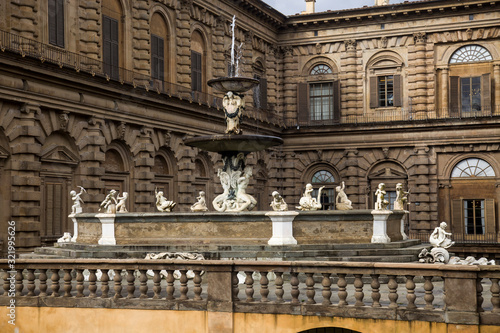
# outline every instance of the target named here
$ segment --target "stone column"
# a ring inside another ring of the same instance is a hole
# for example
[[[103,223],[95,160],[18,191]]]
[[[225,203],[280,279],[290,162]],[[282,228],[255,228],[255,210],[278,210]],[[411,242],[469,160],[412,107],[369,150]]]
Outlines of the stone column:
[[[443,116],[447,118],[450,114],[449,109],[449,89],[448,78],[449,72],[447,67],[443,68],[441,68],[441,95],[442,93],[441,100],[441,112],[437,114]]]
[[[284,77],[287,78],[283,84],[284,89],[283,94],[283,99],[285,115],[286,119],[297,119],[297,82],[292,78],[296,77],[298,69],[297,57],[293,57],[293,51],[292,47],[285,47],[283,50],[284,53],[283,66]]]
[[[180,6],[177,10],[177,34],[176,43],[177,41],[176,49],[178,76],[177,74],[178,84],[186,87],[191,87],[191,65],[190,42],[191,38],[190,27],[190,10],[193,0],[179,0]]]
[[[425,120],[427,109],[427,93],[426,70],[426,34],[423,32],[418,32],[413,34],[414,46],[409,51],[409,65],[413,70],[409,71],[408,82],[409,80],[409,86],[408,93],[412,100],[412,106],[413,116],[417,119],[424,118]]]
[[[11,177],[12,181],[11,192],[11,220],[15,221],[16,236],[16,247],[23,248],[23,250],[28,250],[41,245],[41,241],[40,237],[41,227],[40,221],[41,211],[40,173],[41,164],[39,157],[41,153],[41,145],[38,139],[42,134],[41,129],[37,117],[41,112],[39,105],[26,103],[18,110],[14,110],[14,126],[9,127],[5,133],[9,138],[11,142],[12,151],[11,160]]]
[[[358,182],[358,170],[359,172],[358,164],[359,166],[358,155],[359,151],[355,149],[347,149],[344,151],[345,161],[345,165],[346,169],[343,171],[342,176],[346,178],[345,183],[346,187],[345,192],[348,196],[352,202],[354,208],[362,208],[357,206],[361,202],[360,198],[360,194],[358,191],[360,188]]]
[[[214,70],[214,77],[224,77],[228,75],[227,71],[227,67],[225,62],[224,37],[224,22],[222,17],[216,18],[214,33],[212,37],[214,54],[213,55],[214,62],[213,66]]]
[[[78,1],[78,14],[80,27],[79,31],[80,43],[80,52],[84,55],[91,58],[98,59],[100,58],[100,54],[101,26],[100,22],[101,10],[101,3],[97,1]]]
[[[150,18],[148,0],[136,0],[132,1],[133,11],[132,10],[133,38],[132,42],[133,50],[133,62],[134,70],[145,75],[150,75],[150,45],[149,16]]]
[[[12,13],[17,15],[11,15],[11,22],[12,32],[23,37],[30,39],[36,40],[39,35],[39,23],[38,19],[40,10],[39,5],[39,1],[35,0],[27,0],[23,1],[10,1],[12,8]]]
[[[151,140],[153,130],[149,128],[143,127],[140,131],[140,133],[134,145],[131,150],[134,155],[135,165],[136,170],[135,177],[137,181],[135,184],[135,205],[132,203],[127,203],[130,207],[127,206],[130,212],[148,212],[152,211],[151,205],[154,200],[153,194],[155,187],[152,182],[154,178],[154,174],[151,170],[154,165],[154,145]]]
[[[268,91],[267,89],[268,109],[271,110],[276,110],[277,99],[277,95],[276,91],[277,87],[276,72],[276,60],[277,46],[269,46],[266,53],[266,75],[267,83]]]
[[[341,105],[345,112],[345,116],[356,115],[358,99],[357,93],[358,89],[357,74],[357,51],[356,53],[357,42],[354,40],[345,40],[345,48],[346,52],[342,60],[342,65],[341,72],[344,73],[342,80],[343,92],[342,96],[343,98]]]
[[[492,106],[493,108],[492,113],[496,114],[500,114],[500,64],[495,64],[494,67],[494,85],[495,89],[494,94],[494,102]]]
[[[437,184],[434,176],[435,170],[434,162],[431,161],[429,154],[430,150],[428,146],[424,145],[419,145],[414,148],[414,153],[412,159],[413,168],[409,170],[409,174],[413,174],[414,184],[409,185],[411,188],[411,201],[414,203],[419,202],[420,204],[415,206],[415,210],[413,216],[414,220],[413,227],[418,230],[426,231],[431,229],[431,223],[437,220]]]

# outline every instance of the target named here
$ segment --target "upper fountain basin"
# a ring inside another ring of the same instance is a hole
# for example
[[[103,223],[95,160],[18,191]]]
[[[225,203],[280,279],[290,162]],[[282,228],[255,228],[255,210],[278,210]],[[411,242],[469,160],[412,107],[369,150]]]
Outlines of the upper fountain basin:
[[[217,90],[226,93],[230,91],[234,93],[242,93],[258,85],[259,84],[259,80],[253,78],[245,77],[224,77],[208,80],[207,84]]]
[[[216,135],[202,136],[186,139],[183,142],[188,146],[195,147],[207,151],[221,153],[238,152],[247,153],[264,150],[270,147],[283,144],[283,140],[279,137],[260,135],[238,135],[227,134],[223,135]]]

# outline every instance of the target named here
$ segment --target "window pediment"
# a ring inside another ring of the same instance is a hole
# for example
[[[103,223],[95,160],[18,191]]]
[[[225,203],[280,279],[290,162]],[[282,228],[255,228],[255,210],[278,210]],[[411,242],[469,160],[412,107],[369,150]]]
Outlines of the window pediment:
[[[61,146],[52,145],[45,149],[42,153],[41,162],[58,163],[74,165],[77,165],[79,162],[79,158],[72,152],[68,148]],[[1,156],[1,150],[0,152],[0,158]]]

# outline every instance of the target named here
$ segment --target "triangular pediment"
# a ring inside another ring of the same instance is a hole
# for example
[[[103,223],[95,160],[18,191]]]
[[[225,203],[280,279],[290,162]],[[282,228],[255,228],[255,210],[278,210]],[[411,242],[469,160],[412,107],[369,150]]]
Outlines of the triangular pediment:
[[[388,167],[381,169],[370,174],[369,178],[372,179],[385,179],[398,178],[396,179],[405,178],[409,178],[406,174],[402,172],[389,167]]]
[[[62,146],[51,145],[46,149],[42,152],[41,162],[45,162],[71,164],[75,165],[79,163],[78,157],[66,147]]]

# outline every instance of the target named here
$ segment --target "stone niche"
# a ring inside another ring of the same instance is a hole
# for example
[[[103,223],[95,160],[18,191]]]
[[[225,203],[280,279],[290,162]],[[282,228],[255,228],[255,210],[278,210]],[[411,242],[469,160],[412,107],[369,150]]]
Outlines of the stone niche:
[[[114,221],[114,237],[117,245],[152,244],[184,244],[188,245],[203,244],[230,244],[253,245],[267,245],[268,240],[273,236],[271,219],[266,214],[266,210],[257,212],[223,213],[124,213],[116,214]],[[370,210],[357,210],[355,211],[314,211],[300,212],[293,221],[293,235],[299,244],[366,243],[370,243],[373,232],[373,217]],[[99,240],[107,236],[102,234],[101,222],[96,214],[76,214],[78,226],[78,234],[77,243],[90,244],[99,244]],[[404,239],[400,232],[400,222],[404,212],[394,211],[387,222],[387,234],[392,242]]]

